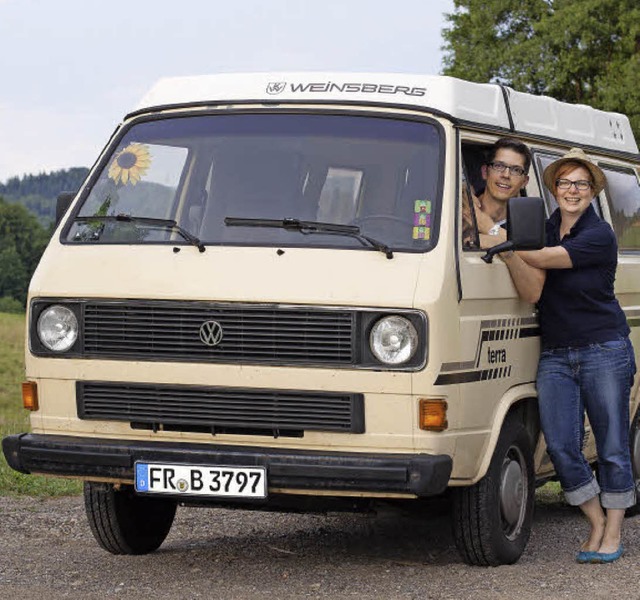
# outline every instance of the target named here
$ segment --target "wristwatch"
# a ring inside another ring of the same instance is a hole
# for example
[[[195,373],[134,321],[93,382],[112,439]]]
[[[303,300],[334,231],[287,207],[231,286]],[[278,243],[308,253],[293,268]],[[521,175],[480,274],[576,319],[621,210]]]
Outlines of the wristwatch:
[[[488,230],[488,235],[493,236],[498,236],[501,228],[501,225],[496,223]]]

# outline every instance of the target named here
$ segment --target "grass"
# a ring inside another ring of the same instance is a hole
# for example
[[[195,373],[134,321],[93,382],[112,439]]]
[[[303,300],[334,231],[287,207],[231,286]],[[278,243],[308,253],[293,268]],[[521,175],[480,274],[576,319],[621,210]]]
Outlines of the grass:
[[[536,502],[544,504],[565,504],[564,495],[559,482],[551,481],[545,484],[536,490]]]
[[[24,315],[16,314],[0,313],[0,439],[7,435],[29,431],[29,412],[22,408],[21,383],[24,379]],[[25,495],[38,497],[72,495],[81,493],[81,485],[78,481],[34,475],[26,475],[13,470],[7,464],[3,453],[0,453],[0,495]]]

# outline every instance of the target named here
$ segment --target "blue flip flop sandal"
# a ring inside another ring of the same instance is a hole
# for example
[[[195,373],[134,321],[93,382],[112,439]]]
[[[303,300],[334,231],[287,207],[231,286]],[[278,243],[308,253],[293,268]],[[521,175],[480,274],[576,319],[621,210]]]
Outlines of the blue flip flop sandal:
[[[577,553],[576,557],[576,561],[581,564],[585,564],[593,562],[593,560],[598,553],[595,551],[586,551],[582,550]]]
[[[612,553],[604,553],[596,552],[592,553],[591,563],[611,563],[616,561],[622,556],[624,552],[623,546],[621,543],[616,551]]]

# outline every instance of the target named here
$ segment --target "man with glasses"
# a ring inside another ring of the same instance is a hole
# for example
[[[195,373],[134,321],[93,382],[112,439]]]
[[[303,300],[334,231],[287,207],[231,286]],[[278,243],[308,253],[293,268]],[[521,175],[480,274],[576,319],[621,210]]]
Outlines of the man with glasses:
[[[473,196],[476,220],[480,235],[481,247],[485,245],[481,242],[484,235],[494,236],[498,234],[500,226],[506,221],[507,209],[507,201],[511,198],[519,195],[521,190],[526,186],[529,180],[528,173],[531,163],[531,153],[527,146],[518,140],[511,138],[501,138],[493,144],[489,150],[485,163],[481,166],[481,174],[485,184],[485,190],[478,196]],[[468,211],[466,215],[463,211],[464,229],[466,232],[470,221]]]

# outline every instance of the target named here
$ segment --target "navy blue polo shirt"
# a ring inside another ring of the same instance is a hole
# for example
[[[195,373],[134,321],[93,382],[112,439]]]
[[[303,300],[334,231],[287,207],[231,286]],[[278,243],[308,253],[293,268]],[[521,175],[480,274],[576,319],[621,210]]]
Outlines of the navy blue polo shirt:
[[[614,340],[630,332],[625,316],[614,294],[614,285],[617,262],[617,241],[610,225],[598,217],[591,204],[564,238],[560,239],[560,212],[557,208],[546,223],[546,246],[563,246],[567,251],[574,266],[570,269],[548,269],[542,294],[538,304],[543,349],[566,347],[577,347]]]

